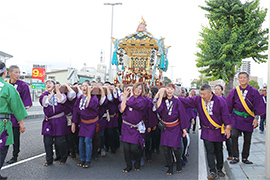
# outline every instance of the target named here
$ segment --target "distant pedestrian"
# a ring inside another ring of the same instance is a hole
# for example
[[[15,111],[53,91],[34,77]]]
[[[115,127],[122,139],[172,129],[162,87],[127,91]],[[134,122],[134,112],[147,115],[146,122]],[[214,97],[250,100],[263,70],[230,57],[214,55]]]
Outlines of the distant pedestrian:
[[[261,116],[260,117],[260,131],[261,129],[260,133],[263,134],[264,133],[264,129],[266,121],[266,114],[265,114]],[[267,87],[264,87],[262,90],[262,95],[261,95],[263,99],[263,101],[265,105],[265,109],[266,109],[267,99]]]

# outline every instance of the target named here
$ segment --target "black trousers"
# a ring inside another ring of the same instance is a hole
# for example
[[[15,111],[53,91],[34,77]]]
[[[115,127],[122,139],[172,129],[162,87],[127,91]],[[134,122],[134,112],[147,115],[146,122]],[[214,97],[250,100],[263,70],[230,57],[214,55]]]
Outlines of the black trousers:
[[[94,157],[98,157],[99,155],[98,154],[98,150],[100,147],[101,142],[101,138],[102,132],[96,132],[93,138],[92,145],[93,143],[93,149],[92,153]]]
[[[166,162],[166,163],[168,166],[172,166],[173,164],[173,158],[174,158],[172,154],[172,152],[174,153],[176,160],[176,162],[181,164],[181,153],[180,148],[176,148],[172,147],[164,146],[164,154]]]
[[[70,133],[66,135],[67,146],[68,152],[69,154],[69,152],[71,153],[71,157],[75,157],[76,155],[76,147],[77,145],[75,140],[76,138],[76,134],[72,133]]]
[[[228,140],[227,137],[225,143],[226,141],[227,152],[228,150],[228,155],[229,157],[233,157],[232,143],[232,141],[231,136]]]
[[[149,133],[151,133],[152,141],[152,146],[151,146],[153,153],[155,149],[158,153],[159,152],[160,140],[160,135],[161,133],[159,128],[156,128],[156,130],[153,130]]]
[[[204,140],[204,143],[206,150],[208,165],[211,173],[212,172],[216,172],[216,168],[218,170],[221,170],[223,167],[223,155],[222,148],[223,142],[213,142],[206,140]],[[217,163],[215,161],[216,159]]]
[[[111,149],[111,152],[114,153],[115,153],[117,148],[118,148],[118,139],[119,141],[118,129],[117,131],[118,127],[114,127],[116,128],[106,128],[105,131],[105,146],[107,150]]]
[[[251,142],[252,132],[244,131],[239,130],[235,128],[232,128],[232,137],[231,135],[232,141],[233,157],[238,158],[239,158],[238,140],[238,139],[240,131],[241,133],[242,131],[244,135],[243,139],[244,138],[243,148],[242,153],[242,159],[247,159],[249,156]]]
[[[145,149],[144,147],[145,152],[146,160],[152,160],[152,150],[151,146],[152,142],[151,134],[146,134],[144,140],[145,138]]]
[[[4,163],[6,156],[8,152],[9,146],[4,146],[4,147],[2,150],[0,147],[0,169],[1,169]]]
[[[132,160],[135,160],[137,165],[138,166],[140,166],[140,163],[142,155],[142,150],[140,145],[139,144],[135,144],[124,142],[123,141],[124,157],[126,164],[127,168],[132,168]],[[139,167],[135,167],[138,168],[139,168]]]
[[[48,136],[44,135],[43,138],[44,144],[46,155],[46,162],[48,163],[52,163],[53,161],[53,145],[55,142],[55,146],[57,150],[57,156],[61,158],[60,161],[61,162],[66,162],[67,156],[67,147],[66,140],[65,136]]]
[[[16,158],[17,158],[20,151],[20,127],[12,127],[13,131],[13,137],[14,141],[13,148],[13,157]]]

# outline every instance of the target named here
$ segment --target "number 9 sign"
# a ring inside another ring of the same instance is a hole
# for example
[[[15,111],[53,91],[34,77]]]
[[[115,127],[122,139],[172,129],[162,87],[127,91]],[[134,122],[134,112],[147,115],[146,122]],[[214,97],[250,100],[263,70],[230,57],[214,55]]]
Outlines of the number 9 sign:
[[[32,70],[32,79],[38,79],[42,80],[42,83],[44,81],[45,77],[45,72],[46,72],[45,68],[38,68],[34,67]]]

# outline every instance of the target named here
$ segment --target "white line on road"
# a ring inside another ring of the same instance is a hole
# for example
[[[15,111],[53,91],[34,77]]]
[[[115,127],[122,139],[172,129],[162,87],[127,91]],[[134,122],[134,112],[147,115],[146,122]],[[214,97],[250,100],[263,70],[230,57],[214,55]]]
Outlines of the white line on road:
[[[3,167],[2,166],[2,170],[15,166],[21,164],[32,160],[46,155],[46,153],[43,153],[38,155],[22,160],[17,162],[9,165],[7,165]]]
[[[198,139],[199,145],[198,152],[199,150],[198,155],[198,160],[199,164],[198,171],[199,169],[198,178],[200,180],[205,180],[207,177],[207,169],[206,164],[207,166],[206,159],[205,150],[204,146],[203,141],[204,140],[200,139],[201,135],[201,130],[198,129],[200,127],[198,126],[196,127],[198,130]],[[197,126],[199,123],[199,119],[197,116]]]

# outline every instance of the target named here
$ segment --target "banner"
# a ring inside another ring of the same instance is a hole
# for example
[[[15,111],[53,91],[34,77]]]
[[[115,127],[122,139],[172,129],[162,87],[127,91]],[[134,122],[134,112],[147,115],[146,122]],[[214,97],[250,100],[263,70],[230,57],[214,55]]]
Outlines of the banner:
[[[43,81],[41,82],[44,82],[46,71],[46,69],[44,68],[37,67],[33,67],[32,72],[32,79],[39,79]]]

